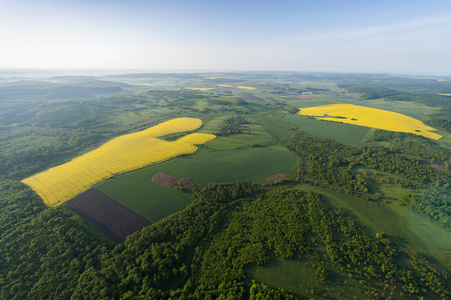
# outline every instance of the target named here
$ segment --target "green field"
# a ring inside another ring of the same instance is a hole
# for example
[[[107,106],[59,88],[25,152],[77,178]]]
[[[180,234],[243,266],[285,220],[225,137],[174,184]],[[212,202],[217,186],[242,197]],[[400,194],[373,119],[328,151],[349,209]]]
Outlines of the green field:
[[[119,178],[114,178],[98,185],[96,188],[144,217],[154,223],[186,207],[189,203],[191,198],[188,194],[172,189],[165,188],[152,182],[150,178],[139,178],[131,176],[122,176]]]
[[[323,138],[331,139],[337,141],[341,143],[350,144],[359,144],[367,135],[371,129],[367,127],[358,126],[336,122],[332,122],[317,120],[310,118],[306,116],[296,115],[291,114],[284,117],[284,118],[289,121],[296,126],[301,130],[309,134]]]
[[[341,103],[345,103],[346,99],[334,97],[329,95],[319,94],[314,94],[312,95],[306,95],[311,99],[292,100],[288,100],[284,99],[285,103],[291,106],[293,106],[297,108],[304,108],[316,106],[332,104]]]
[[[177,190],[158,186],[151,181],[151,177],[160,171],[179,178],[188,177],[196,184],[205,185],[209,183],[227,182],[240,180],[261,181],[273,174],[290,170],[297,168],[297,158],[290,152],[279,146],[270,146],[221,151],[204,149],[193,155],[179,158],[122,175],[111,179],[99,184],[96,188],[153,222],[157,221],[171,214],[184,208],[189,202],[190,196]]]
[[[252,265],[246,266],[245,271],[247,276],[246,283],[250,285],[254,279],[257,283],[263,283],[275,288],[282,289],[291,293],[298,299],[351,299],[356,295],[362,295],[363,288],[359,286],[357,280],[351,279],[344,274],[333,271],[329,266],[325,266],[330,277],[330,282],[325,286],[318,283],[316,279],[316,269],[306,265],[306,261],[297,259],[287,260],[280,258],[271,252],[269,255],[269,260],[266,264],[258,266]],[[313,288],[319,291],[312,296],[311,291]]]
[[[298,259],[286,260],[276,256],[272,251],[269,255],[270,259],[266,264],[260,266],[250,265],[246,267],[245,271],[248,276],[246,279],[248,284],[251,284],[252,280],[266,284],[274,288],[282,288],[286,291],[292,292],[294,294],[298,297],[307,296],[305,289],[309,286],[313,287],[318,285],[315,279],[315,269],[304,265],[305,263]]]

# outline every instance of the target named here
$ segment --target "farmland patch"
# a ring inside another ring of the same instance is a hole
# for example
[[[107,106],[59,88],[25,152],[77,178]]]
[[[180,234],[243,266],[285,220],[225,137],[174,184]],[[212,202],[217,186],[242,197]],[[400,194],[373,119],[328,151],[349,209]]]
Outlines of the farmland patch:
[[[81,194],[75,197],[67,203],[67,206],[80,215],[92,224],[111,239],[117,242],[121,242],[125,240],[127,236],[152,224],[148,220],[96,189],[92,188]]]
[[[113,176],[169,159],[184,154],[193,154],[197,149],[196,145],[203,144],[215,138],[213,134],[193,133],[174,141],[166,141],[156,138],[173,133],[189,131],[199,128],[202,124],[201,119],[187,118],[175,118],[142,131],[121,136],[110,141],[98,148],[66,163],[22,180],[22,182],[30,186],[43,199],[45,204],[49,206],[56,206],[70,199],[100,182]]]
[[[279,146],[273,146],[221,151],[216,151],[203,148],[197,155],[182,157],[121,175],[110,179],[96,186],[96,188],[153,222],[160,220],[165,217],[182,209],[188,205],[192,197],[188,194],[174,189],[166,188],[156,184],[149,180],[155,173],[164,172],[178,178],[188,178],[195,184],[204,185],[212,183],[228,182],[242,180],[260,182],[273,174],[295,169],[297,165],[297,158],[289,151]]]
[[[312,116],[319,120],[333,121],[355,125],[368,127],[392,131],[411,133],[436,140],[440,139],[442,136],[431,131],[436,130],[436,129],[426,125],[421,121],[402,114],[380,109],[371,108],[349,104],[334,104],[300,109],[298,114],[306,116]]]

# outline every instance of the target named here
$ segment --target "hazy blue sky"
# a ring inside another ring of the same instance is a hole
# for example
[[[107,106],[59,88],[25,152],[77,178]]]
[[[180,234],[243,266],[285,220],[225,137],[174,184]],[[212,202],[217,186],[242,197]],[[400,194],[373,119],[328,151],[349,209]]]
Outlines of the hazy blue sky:
[[[236,70],[271,70],[420,73],[429,74],[451,74],[451,0],[445,0],[380,0],[376,1],[354,0],[265,1],[165,0],[0,0],[0,68],[32,68],[185,69]]]

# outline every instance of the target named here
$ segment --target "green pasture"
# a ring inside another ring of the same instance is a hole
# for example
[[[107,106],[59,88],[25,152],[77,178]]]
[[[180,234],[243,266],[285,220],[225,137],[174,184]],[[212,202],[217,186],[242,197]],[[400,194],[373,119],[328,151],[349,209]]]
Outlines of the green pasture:
[[[293,293],[297,297],[307,296],[306,290],[307,286],[314,287],[318,286],[315,277],[315,269],[304,265],[306,263],[297,259],[289,260],[285,260],[277,256],[272,251],[269,255],[270,259],[266,264],[258,266],[254,265],[250,265],[245,268],[245,273],[247,274],[246,283],[251,285],[253,279],[258,283],[263,283],[275,288],[282,288],[286,291]]]
[[[228,118],[229,120],[230,116],[228,115],[222,115],[220,116],[215,116],[213,117],[209,120],[205,122],[202,126],[197,132],[201,133],[205,133],[212,134],[215,132],[219,131],[225,123]]]
[[[190,178],[195,184],[204,185],[211,183],[229,182],[238,180],[251,181],[261,181],[273,174],[297,168],[297,158],[289,151],[279,146],[269,146],[231,150],[217,151],[204,148],[196,154],[178,158],[112,178],[96,186],[101,191],[153,222],[157,221],[171,214],[184,208],[189,202],[190,196],[173,188],[165,188],[155,184],[150,180],[155,173],[164,172],[178,178]]]
[[[442,135],[442,138],[437,141],[438,144],[442,147],[451,151],[451,134],[443,130],[437,130],[439,131],[435,131],[435,133]]]
[[[295,126],[283,118],[288,112],[284,111],[269,111],[265,113],[256,114],[254,118],[259,124],[261,124],[265,131],[272,136],[281,141],[287,140],[293,137],[295,133],[296,126]]]
[[[258,266],[254,265],[246,265],[245,272],[247,276],[245,281],[248,285],[252,285],[252,279],[259,283],[263,283],[275,288],[283,289],[288,292],[293,293],[296,298],[301,299],[351,299],[356,295],[362,295],[363,288],[359,286],[357,280],[349,278],[345,273],[338,272],[326,263],[325,267],[330,277],[329,278],[330,283],[327,285],[327,289],[316,281],[316,269],[306,265],[306,261],[297,259],[287,260],[280,258],[270,251],[269,256],[269,260],[266,264]],[[313,295],[309,293],[314,288],[321,292]]]
[[[337,141],[341,143],[354,145],[361,143],[363,139],[367,136],[371,129],[368,127],[359,126],[342,123],[317,120],[304,116],[291,114],[285,116],[284,119],[290,122],[301,130],[312,135]]]
[[[312,99],[290,100],[288,100],[284,99],[286,104],[293,106],[297,108],[304,108],[317,106],[324,105],[342,103],[346,103],[345,99],[336,97],[330,95],[320,94],[315,94],[311,95],[304,95]],[[349,100],[346,99],[348,102]]]

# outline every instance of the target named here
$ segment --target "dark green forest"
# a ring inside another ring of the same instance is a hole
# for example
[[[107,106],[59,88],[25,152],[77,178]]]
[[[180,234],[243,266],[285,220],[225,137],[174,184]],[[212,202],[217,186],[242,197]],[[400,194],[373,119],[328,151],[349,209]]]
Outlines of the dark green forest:
[[[10,195],[11,186],[2,186],[2,199],[21,197],[29,201],[28,210],[23,212],[20,221],[14,220],[14,212],[9,212],[11,221],[3,226],[2,249],[1,298],[6,299],[38,298],[44,294],[49,298],[98,299],[132,299],[136,298],[159,299],[179,298],[184,299],[250,299],[253,294],[259,294],[265,299],[273,299],[274,295],[283,299],[292,299],[287,292],[254,283],[250,288],[245,283],[245,266],[251,264],[260,265],[268,262],[268,253],[273,252],[284,259],[305,261],[305,266],[316,269],[316,285],[305,292],[330,298],[339,297],[335,289],[329,287],[328,280],[342,274],[359,286],[359,298],[377,293],[385,297],[395,299],[403,296],[424,295],[430,291],[443,298],[451,297],[447,282],[449,275],[416,252],[407,252],[389,241],[382,233],[375,236],[366,235],[355,221],[339,209],[329,208],[320,194],[287,188],[267,190],[258,185],[235,183],[231,184],[214,184],[196,189],[193,193],[195,200],[185,210],[128,237],[126,241],[115,246],[89,226],[63,206],[49,211],[32,202],[40,202],[23,187],[20,195]],[[406,267],[407,260],[412,267]]]

